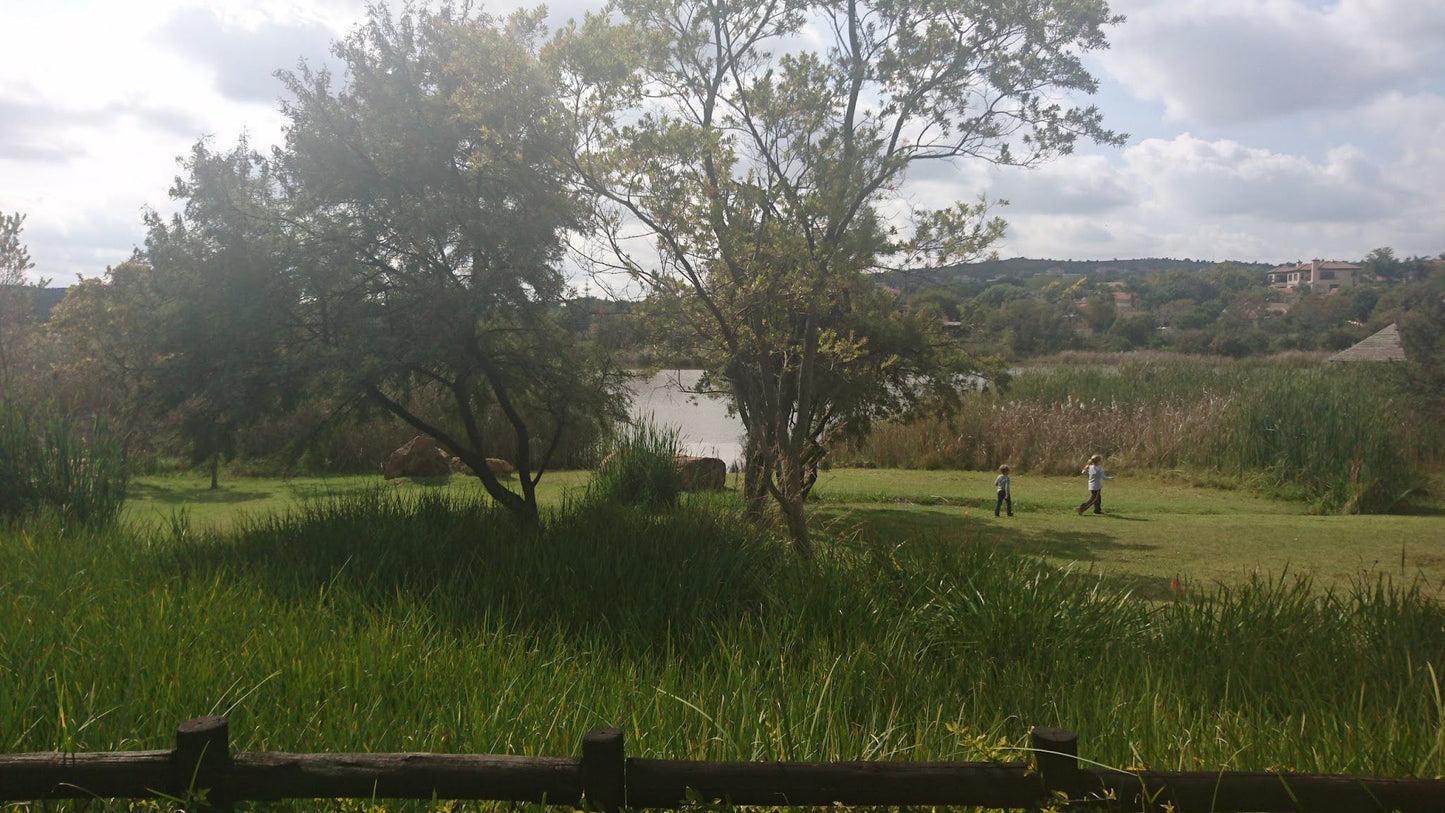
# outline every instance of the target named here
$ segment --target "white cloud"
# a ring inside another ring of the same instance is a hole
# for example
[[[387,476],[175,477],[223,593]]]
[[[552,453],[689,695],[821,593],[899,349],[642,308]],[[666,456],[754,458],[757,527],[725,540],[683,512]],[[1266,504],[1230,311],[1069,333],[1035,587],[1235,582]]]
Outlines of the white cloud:
[[[1237,124],[1318,109],[1343,109],[1365,103],[1394,87],[1434,82],[1445,69],[1445,4],[1434,0],[1344,0],[1324,6],[1293,0],[1125,0],[1114,5],[1130,19],[1112,34],[1113,49],[1098,58],[1103,67],[1143,99],[1162,102],[1170,119],[1202,125]]]
[[[1207,142],[1185,134],[1171,140],[1149,139],[1125,151],[1123,172],[1135,185],[1149,188],[1149,197],[1181,215],[1203,218],[1245,216],[1283,222],[1321,221],[1326,222],[1362,221],[1376,217],[1391,202],[1393,190],[1383,188],[1379,169],[1355,148],[1341,147],[1332,150],[1324,163],[1316,163],[1297,156],[1246,147],[1232,141]]]
[[[991,196],[1005,199],[1034,213],[1063,215],[1076,214],[1097,214],[1129,206],[1137,202],[1137,192],[1126,185],[1125,180],[1103,155],[1081,155],[1064,162],[1056,162],[1033,169],[1012,170],[1001,173],[990,191]]]
[[[1280,261],[1317,257],[1354,259],[1381,245],[1405,256],[1445,251],[1445,31],[1445,0],[1110,0],[1130,21],[1108,33],[1114,48],[1089,60],[1108,80],[1101,102],[1107,123],[1147,135],[1123,150],[1090,148],[1032,171],[999,169],[968,161],[920,168],[892,214],[906,218],[909,207],[935,208],[987,194],[1012,201],[998,212],[1011,222],[1003,254],[1071,258],[1155,256]],[[6,44],[0,56],[0,212],[27,212],[25,238],[41,274],[63,284],[123,260],[143,238],[142,207],[166,208],[177,159],[204,135],[226,150],[244,131],[258,149],[278,139],[283,122],[275,104],[283,89],[270,73],[325,56],[325,45],[362,19],[364,0],[139,0],[128,4],[87,0],[22,0],[5,6]],[[568,0],[551,6],[554,25],[601,5],[591,0]],[[483,4],[499,14],[531,3],[494,0]]]
[[[313,53],[355,21],[361,2],[315,6],[291,2],[205,3],[194,0],[155,0],[132,4],[57,0],[6,9],[7,45],[0,54],[0,211],[27,213],[24,239],[36,264],[34,274],[67,284],[78,274],[93,276],[125,258],[143,238],[142,209],[169,209],[167,192],[178,169],[175,161],[199,139],[210,136],[223,148],[246,132],[258,148],[280,137],[282,119],[276,104],[283,88],[270,73]]]
[[[314,20],[285,21],[267,17],[252,21],[225,17],[218,9],[194,6],[178,9],[155,34],[155,41],[209,70],[214,77],[216,89],[229,100],[273,106],[282,94],[282,86],[274,75],[277,70],[292,70],[302,58],[315,67],[326,61],[335,32],[324,24]]]
[[[1206,141],[1185,133],[1170,139],[1148,139],[1107,159],[1081,155],[1056,162],[1037,180],[1021,181],[1018,170],[998,169],[990,195],[1007,189],[1013,205],[1002,213],[1011,222],[1006,254],[1068,258],[1158,256],[1276,260],[1319,257],[1358,259],[1374,246],[1394,245],[1403,253],[1439,253],[1433,242],[1445,241],[1445,201],[1422,194],[1421,182],[1410,177],[1445,171],[1445,132],[1429,138],[1430,127],[1439,127],[1426,111],[1399,101],[1394,107],[1421,124],[1415,148],[1393,163],[1382,164],[1353,146],[1337,146],[1321,161],[1226,140]],[[1049,199],[1050,189],[1097,189],[1096,194],[1067,197]]]

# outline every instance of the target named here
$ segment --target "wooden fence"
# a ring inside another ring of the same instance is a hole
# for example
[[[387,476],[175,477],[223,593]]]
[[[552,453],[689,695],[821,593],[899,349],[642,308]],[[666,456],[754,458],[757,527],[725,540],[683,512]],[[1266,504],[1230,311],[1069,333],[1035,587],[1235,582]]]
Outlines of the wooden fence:
[[[1036,809],[1052,805],[1185,813],[1304,811],[1311,813],[1440,813],[1445,810],[1445,780],[1284,773],[1131,771],[1079,766],[1076,735],[1057,728],[1035,728],[1031,735],[1034,763],[924,762],[706,762],[626,757],[620,729],[599,729],[584,736],[580,758],[412,753],[376,754],[302,754],[275,752],[230,752],[227,719],[206,716],[180,725],[173,750],[91,753],[40,753],[0,755],[0,803],[32,800],[166,797],[202,803],[213,810],[228,810],[235,802],[289,799],[446,799],[533,802],[613,812],[625,808],[671,808],[695,801],[768,806],[892,806],[925,805]]]

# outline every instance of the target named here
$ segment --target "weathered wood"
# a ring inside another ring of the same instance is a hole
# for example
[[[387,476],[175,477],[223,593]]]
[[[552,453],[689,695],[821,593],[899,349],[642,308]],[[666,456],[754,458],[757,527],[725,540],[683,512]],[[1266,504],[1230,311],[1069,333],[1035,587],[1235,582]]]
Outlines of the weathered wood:
[[[1087,788],[1082,788],[1078,759],[1078,736],[1074,733],[1061,728],[1045,727],[1033,727],[1030,732],[1030,742],[1039,774],[1046,789],[1052,792],[1063,792],[1073,797],[1079,797]]]
[[[199,787],[224,788],[225,796],[208,796],[209,801],[341,798],[455,799],[539,802],[573,807],[585,803],[597,809],[676,807],[689,799],[722,800],[748,805],[947,805],[998,808],[1040,807],[1051,800],[1039,773],[1022,764],[944,762],[922,763],[868,762],[817,763],[705,762],[625,758],[620,732],[599,731],[584,741],[583,759],[484,755],[235,753],[225,760],[224,727],[202,720],[182,726],[175,751],[0,754],[0,803],[43,799],[176,797]],[[1140,813],[1171,808],[1178,813],[1383,813],[1438,813],[1445,810],[1445,780],[1260,772],[1128,772],[1076,766],[1070,797],[1094,801],[1101,808]],[[1067,756],[1066,738],[1045,732],[1034,746]],[[191,777],[204,777],[218,784],[200,785]]]
[[[1046,799],[1039,780],[1023,763],[922,762],[910,763],[868,762],[813,763],[805,762],[700,762],[633,758],[627,761],[627,801],[632,808],[675,807],[692,795],[704,801],[721,800],[738,805],[971,805],[987,807],[1028,807]]]
[[[538,802],[574,806],[582,801],[580,761],[574,758],[554,758],[499,755],[457,755],[418,753],[357,753],[307,754],[272,752],[237,752],[232,759],[231,785],[235,799],[258,800],[333,798],[452,799]]]
[[[151,798],[156,789],[173,790],[172,750],[88,753],[43,752],[20,754],[0,754],[0,802],[47,799],[94,798]]]
[[[1103,795],[1112,795],[1121,810],[1141,811],[1140,800],[1151,799],[1156,810],[1169,803],[1177,813],[1273,813],[1280,811],[1318,813],[1383,813],[1388,810],[1403,813],[1438,813],[1445,810],[1445,780],[1263,772],[1167,772],[1147,771],[1130,774],[1099,769],[1082,770]]]
[[[628,805],[625,748],[624,736],[619,728],[604,728],[591,731],[583,739],[581,770],[585,800],[588,808],[613,813]]]
[[[204,799],[204,809],[226,811],[230,809],[227,775],[231,764],[228,720],[219,716],[207,716],[186,721],[177,728],[175,749],[172,753],[173,779],[171,783],[172,794],[179,790],[182,797]]]

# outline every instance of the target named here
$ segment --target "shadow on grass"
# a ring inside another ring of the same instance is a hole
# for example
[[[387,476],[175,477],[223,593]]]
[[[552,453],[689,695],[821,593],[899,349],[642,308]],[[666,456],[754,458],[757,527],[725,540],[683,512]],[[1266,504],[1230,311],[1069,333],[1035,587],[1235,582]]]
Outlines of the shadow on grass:
[[[127,486],[127,498],[133,500],[142,500],[169,505],[176,505],[188,503],[229,504],[271,499],[275,497],[274,493],[257,489],[248,489],[223,486],[214,490],[204,487],[189,487],[163,488],[148,483],[132,482]]]
[[[872,538],[904,540],[914,538],[974,540],[1001,546],[1018,553],[1084,562],[1097,561],[1103,551],[1150,550],[1157,546],[1118,542],[1112,535],[1098,529],[1093,522],[1081,522],[1077,530],[1030,531],[1011,526],[1008,520],[989,517],[964,517],[955,511],[926,512],[911,508],[883,506],[855,507],[826,507],[817,511],[818,524],[829,533],[842,537],[861,535]]]
[[[425,618],[444,627],[467,630],[498,624],[588,640],[606,640],[606,646],[642,651],[711,646],[711,630],[730,624],[768,603],[767,581],[781,568],[800,566],[781,545],[751,540],[743,523],[716,518],[705,509],[657,514],[607,508],[568,512],[531,527],[482,500],[430,490],[407,494],[384,488],[336,499],[306,502],[290,512],[245,519],[228,532],[170,530],[176,543],[158,547],[166,568],[181,575],[244,584],[298,606],[315,606],[319,595],[333,608],[353,608],[364,616],[412,605],[426,606]]]
[[[823,507],[815,515],[823,532],[838,538],[890,539],[899,542],[910,540],[958,540],[993,546],[1003,551],[1029,558],[1078,563],[1084,567],[1078,574],[1098,581],[1110,589],[1125,592],[1145,601],[1164,601],[1174,598],[1169,577],[1132,574],[1097,574],[1088,569],[1106,552],[1143,551],[1158,548],[1154,545],[1121,542],[1089,521],[1081,521],[1078,529],[1035,531],[1012,526],[1009,519],[986,516],[965,518],[956,511],[922,512],[913,508],[885,506],[861,507]],[[1123,521],[1148,521],[1144,519],[1106,514],[1099,519],[1113,518]]]

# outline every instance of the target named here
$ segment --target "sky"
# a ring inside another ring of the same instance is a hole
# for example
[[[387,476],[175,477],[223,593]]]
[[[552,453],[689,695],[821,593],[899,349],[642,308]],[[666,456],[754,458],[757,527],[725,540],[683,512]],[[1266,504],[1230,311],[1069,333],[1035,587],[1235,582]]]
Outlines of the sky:
[[[1007,199],[1008,234],[996,250],[1003,257],[1106,260],[1147,257],[1280,263],[1314,259],[1359,260],[1376,247],[1391,247],[1399,257],[1445,253],[1445,0],[1112,0],[1110,8],[1128,19],[1108,31],[1111,47],[1086,58],[1100,93],[1077,100],[1101,107],[1107,127],[1130,134],[1124,147],[1082,146],[1073,154],[1030,170],[963,162],[917,175],[906,191],[928,205],[954,200]],[[0,0],[0,212],[26,215],[22,238],[35,264],[32,276],[62,287],[124,261],[143,240],[145,210],[172,211],[168,195],[181,157],[202,137],[227,150],[244,134],[255,148],[279,142],[284,124],[277,70],[327,63],[329,45],[363,19],[365,3],[352,0]],[[594,6],[586,0],[548,4],[558,24]],[[506,0],[485,0],[496,11],[518,5]]]

